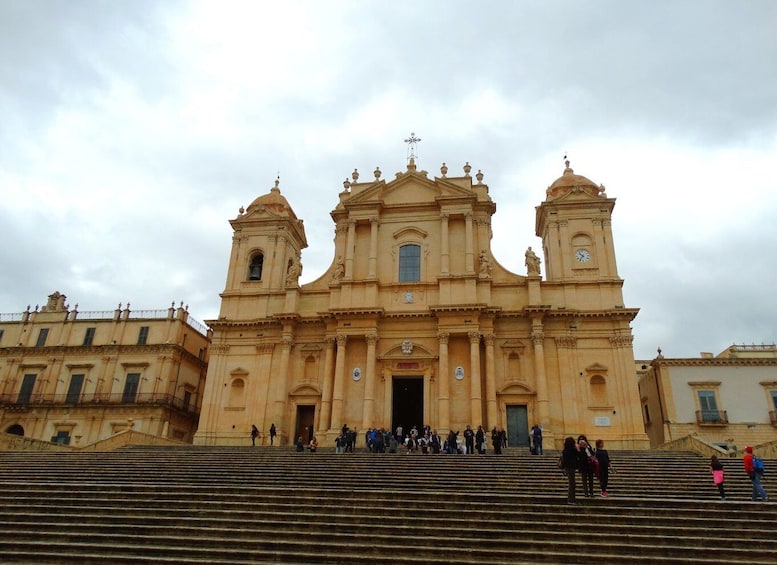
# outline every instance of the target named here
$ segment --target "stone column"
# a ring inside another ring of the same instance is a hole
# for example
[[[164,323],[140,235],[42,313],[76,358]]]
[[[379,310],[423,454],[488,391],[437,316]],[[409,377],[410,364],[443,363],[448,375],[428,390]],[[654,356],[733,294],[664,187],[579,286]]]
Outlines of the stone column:
[[[379,336],[375,333],[370,333],[365,336],[367,343],[367,357],[364,375],[364,393],[363,414],[362,429],[366,429],[374,426],[374,403],[376,375],[375,376],[376,346]]]
[[[319,429],[322,433],[332,428],[331,425],[332,403],[334,368],[333,362],[334,354],[334,340],[331,338],[327,338],[325,357],[324,378],[322,394],[321,409],[321,415],[319,419]]]
[[[449,214],[444,212],[441,216],[441,274],[446,275],[450,274],[449,247]]]
[[[468,335],[470,343],[470,366],[471,390],[470,394],[471,398],[471,415],[470,422],[476,425],[482,421],[482,402],[481,385],[480,362],[480,333],[471,331]]]
[[[473,217],[472,213],[467,213],[465,217],[465,273],[474,273],[474,257],[473,224]]]
[[[378,244],[378,229],[379,225],[378,218],[374,217],[370,218],[371,229],[370,250],[368,266],[368,279],[377,279],[377,266]]]
[[[486,391],[487,413],[487,421],[483,423],[484,429],[490,429],[496,425],[497,410],[496,383],[494,355],[495,335],[492,333],[484,334],[486,359]],[[476,426],[479,422],[473,422]]]
[[[282,336],[280,365],[279,369],[278,380],[275,385],[274,420],[282,427],[286,421],[285,416],[286,414],[287,400],[288,373],[289,367],[290,353],[293,346],[293,340],[291,334],[285,334]],[[283,430],[278,430],[279,435]],[[289,434],[291,430],[286,430]]]
[[[348,229],[346,241],[346,249],[345,272],[344,278],[350,281],[353,277],[353,270],[355,238],[356,220],[348,220]]]
[[[343,420],[343,405],[345,378],[346,369],[345,365],[347,335],[343,334],[337,334],[336,338],[337,344],[337,350],[335,366],[332,408],[332,417],[331,426],[338,429],[344,424]]]
[[[549,422],[547,383],[545,368],[544,349],[543,343],[544,339],[543,325],[541,320],[535,318],[532,322],[532,339],[534,350],[534,367],[537,396],[537,406],[540,423],[543,427],[547,426]]]
[[[448,347],[449,333],[440,331],[437,335],[439,342],[439,373],[438,377],[439,385],[438,408],[439,416],[438,427],[442,431],[449,431],[450,427],[450,377]]]

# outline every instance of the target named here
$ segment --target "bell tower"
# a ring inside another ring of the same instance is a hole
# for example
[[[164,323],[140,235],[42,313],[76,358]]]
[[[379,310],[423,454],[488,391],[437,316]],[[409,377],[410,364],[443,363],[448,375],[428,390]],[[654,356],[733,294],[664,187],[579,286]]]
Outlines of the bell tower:
[[[545,201],[536,208],[536,235],[542,238],[547,281],[587,281],[618,278],[611,226],[611,218],[616,199],[607,198],[603,185],[597,185],[584,176],[575,174],[568,160],[563,175],[547,188]]]
[[[281,195],[278,179],[269,193],[255,199],[245,210],[241,207],[238,217],[230,221],[234,233],[225,289],[223,293],[220,317],[235,320],[248,318],[253,319],[267,314],[269,308],[282,312],[284,308],[277,305],[271,306],[272,296],[283,296],[287,291],[299,289],[298,279],[302,271],[301,252],[307,245],[303,222],[298,219],[285,197]]]

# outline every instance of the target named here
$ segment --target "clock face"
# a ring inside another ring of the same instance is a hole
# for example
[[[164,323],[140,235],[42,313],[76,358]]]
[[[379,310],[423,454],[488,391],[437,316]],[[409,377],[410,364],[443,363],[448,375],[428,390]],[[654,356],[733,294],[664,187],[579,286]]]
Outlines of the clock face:
[[[589,261],[591,257],[590,252],[586,249],[578,249],[575,253],[575,257],[578,262],[584,263]]]

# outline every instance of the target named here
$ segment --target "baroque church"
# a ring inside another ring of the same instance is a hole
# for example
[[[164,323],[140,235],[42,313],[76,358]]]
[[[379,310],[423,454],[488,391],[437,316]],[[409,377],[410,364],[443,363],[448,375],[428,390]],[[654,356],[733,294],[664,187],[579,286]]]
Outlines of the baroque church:
[[[491,253],[491,218],[497,210],[479,170],[473,177],[468,162],[460,175],[450,175],[444,163],[437,177],[418,169],[412,153],[405,171],[386,181],[378,168],[368,181],[360,181],[357,170],[346,182],[330,215],[334,224],[334,252],[329,269],[315,281],[300,285],[301,251],[308,246],[304,226],[281,191],[278,183],[230,221],[234,235],[218,320],[207,320],[213,336],[200,420],[194,443],[204,445],[244,444],[253,423],[262,431],[258,443],[270,444],[268,431],[273,423],[278,434],[274,444],[290,445],[301,435],[306,443],[315,435],[322,446],[331,446],[343,425],[362,432],[371,427],[392,429],[429,426],[441,434],[480,425],[489,432],[494,426],[506,430],[510,446],[528,445],[529,429],[536,423],[543,427],[546,447],[559,448],[566,435],[605,439],[610,449],[649,448],[642,420],[630,325],[639,309],[624,306],[611,225],[615,199],[608,197],[603,187],[572,171],[568,161],[562,175],[549,186],[536,210],[535,234],[542,239],[541,259],[530,246],[526,251],[526,274],[507,271]]]

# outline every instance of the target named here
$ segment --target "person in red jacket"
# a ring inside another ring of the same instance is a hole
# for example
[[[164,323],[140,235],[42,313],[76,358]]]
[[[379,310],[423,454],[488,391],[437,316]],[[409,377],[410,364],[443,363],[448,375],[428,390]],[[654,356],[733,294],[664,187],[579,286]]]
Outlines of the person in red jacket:
[[[752,446],[747,446],[745,450],[745,454],[743,458],[744,468],[752,483],[752,500],[754,501],[760,498],[765,502],[768,501],[768,497],[761,483],[762,474],[755,469],[753,463],[754,458]]]

